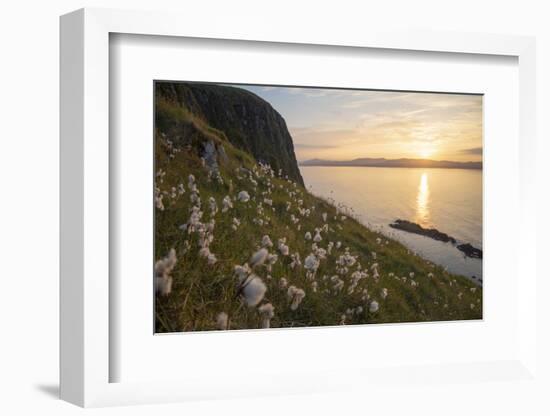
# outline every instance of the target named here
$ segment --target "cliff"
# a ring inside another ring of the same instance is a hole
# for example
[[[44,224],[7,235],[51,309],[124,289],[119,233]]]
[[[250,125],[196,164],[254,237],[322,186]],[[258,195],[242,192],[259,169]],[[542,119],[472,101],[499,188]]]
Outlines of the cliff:
[[[182,107],[201,120],[207,125],[223,133],[229,142],[235,147],[252,155],[257,161],[267,163],[276,171],[280,170],[291,179],[303,185],[303,180],[300,173],[294,151],[293,142],[283,117],[267,102],[249,91],[233,87],[210,84],[190,83],[156,82],[156,101],[164,100]],[[166,120],[161,120],[157,119],[157,126],[162,125],[164,131],[171,136],[178,136],[178,126]]]

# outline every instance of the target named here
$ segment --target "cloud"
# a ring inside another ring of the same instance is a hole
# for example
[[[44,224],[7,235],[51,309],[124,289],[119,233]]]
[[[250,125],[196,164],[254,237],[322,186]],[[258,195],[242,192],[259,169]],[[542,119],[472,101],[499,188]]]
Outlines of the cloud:
[[[460,152],[460,153],[470,155],[481,155],[483,151],[482,148],[483,147],[475,147],[473,148],[462,149]]]
[[[336,145],[324,144],[311,144],[295,142],[294,145],[295,148],[310,149],[327,149],[340,147]]]

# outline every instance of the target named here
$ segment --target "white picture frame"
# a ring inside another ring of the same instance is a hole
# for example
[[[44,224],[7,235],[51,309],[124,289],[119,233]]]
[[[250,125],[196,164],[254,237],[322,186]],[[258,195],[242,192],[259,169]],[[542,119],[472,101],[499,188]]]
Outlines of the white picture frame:
[[[533,38],[503,35],[452,33],[405,32],[366,30],[343,32],[281,30],[279,24],[241,27],[237,33],[230,23],[204,26],[199,19],[184,19],[176,14],[94,9],[83,9],[61,17],[61,337],[60,341],[61,379],[61,398],[82,407],[181,401],[201,398],[253,396],[267,394],[319,392],[342,388],[342,379],[359,386],[372,385],[376,380],[387,379],[384,374],[403,375],[394,369],[369,369],[369,374],[344,368],[332,370],[331,376],[320,382],[318,374],[283,371],[260,384],[245,380],[236,381],[223,373],[215,384],[206,378],[178,381],[110,382],[110,365],[116,358],[110,349],[109,332],[110,314],[109,279],[111,263],[109,248],[110,206],[109,199],[111,159],[109,153],[109,34],[125,34],[234,40],[256,42],[277,42],[283,44],[330,45],[337,47],[374,48],[460,54],[504,55],[518,58],[519,71],[519,157],[520,233],[514,245],[517,251],[516,273],[523,272],[517,295],[517,353],[504,360],[468,364],[442,363],[438,366],[419,366],[415,375],[421,379],[432,379],[436,373],[445,373],[447,377],[466,380],[471,373],[481,372],[519,381],[536,376],[536,278],[534,241],[536,228],[534,188],[535,162],[535,42]]]

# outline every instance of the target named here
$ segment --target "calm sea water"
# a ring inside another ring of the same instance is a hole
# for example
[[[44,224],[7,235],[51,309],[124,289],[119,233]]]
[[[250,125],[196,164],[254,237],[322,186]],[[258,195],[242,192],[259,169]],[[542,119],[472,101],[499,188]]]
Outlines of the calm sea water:
[[[307,188],[315,195],[334,200],[338,204],[342,204],[352,210],[354,217],[366,225],[398,240],[423,257],[445,267],[452,272],[470,277],[475,276],[482,279],[482,260],[465,257],[453,244],[436,241],[430,238],[401,231],[390,228],[388,224],[399,218],[415,222],[425,227],[433,227],[456,238],[460,242],[470,243],[474,246],[482,249],[482,172],[478,170],[356,167],[311,167],[301,166],[300,169]]]

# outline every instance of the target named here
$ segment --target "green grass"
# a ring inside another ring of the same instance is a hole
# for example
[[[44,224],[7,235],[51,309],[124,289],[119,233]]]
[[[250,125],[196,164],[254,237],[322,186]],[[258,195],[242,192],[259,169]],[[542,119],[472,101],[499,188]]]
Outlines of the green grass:
[[[155,209],[155,260],[165,257],[171,248],[176,249],[177,263],[171,274],[173,281],[172,292],[166,296],[156,295],[156,332],[216,330],[216,315],[222,311],[229,315],[230,329],[260,328],[261,317],[256,308],[244,305],[238,291],[237,279],[234,274],[234,266],[246,263],[259,248],[262,236],[269,235],[274,245],[269,251],[280,256],[270,272],[263,265],[254,271],[268,287],[262,303],[270,302],[275,307],[275,315],[271,321],[271,327],[296,327],[340,324],[342,315],[348,310],[362,308],[363,312],[346,316],[345,324],[353,324],[480,319],[482,314],[482,290],[467,278],[448,273],[442,268],[415,255],[401,244],[367,228],[349,216],[344,221],[333,205],[310,194],[302,187],[280,177],[254,176],[258,184],[255,191],[249,176],[240,169],[259,170],[253,158],[230,144],[223,133],[213,129],[187,111],[170,103],[162,102],[157,107],[157,127],[155,149],[156,168],[166,172],[162,182],[157,178],[157,186],[164,194],[164,210]],[[326,249],[329,242],[341,242],[341,246],[321,261],[315,276],[318,288],[315,293],[303,266],[292,269],[290,257],[280,255],[276,247],[278,239],[285,237],[291,253],[299,253],[303,262],[312,250],[312,242],[303,238],[307,230],[314,236],[314,228],[324,226],[323,213],[328,213],[329,232],[321,232],[323,240],[317,245]],[[180,226],[188,222],[191,206],[188,177],[194,175],[201,198],[204,224],[215,219],[214,238],[209,250],[217,256],[217,263],[209,265],[206,258],[199,256],[198,235],[181,231]],[[345,283],[341,292],[335,294],[330,279],[322,279],[336,274],[336,260],[346,248],[357,258],[363,269],[369,269],[373,263],[378,263],[379,279],[370,276],[361,280],[353,293],[347,293],[354,265],[342,279]],[[223,146],[227,156],[219,165],[223,184],[211,179],[199,156],[200,142],[210,140]],[[279,287],[281,276],[307,293],[297,310],[291,310],[286,290]],[[246,190],[252,198],[248,203],[233,201],[234,207],[225,213],[221,212],[223,198],[228,195],[233,199],[241,190]],[[176,138],[164,134],[163,127],[174,122],[187,127],[190,137]],[[267,190],[270,181],[273,191],[265,197],[273,200],[272,208],[263,203],[264,215],[258,216],[257,207]],[[172,199],[169,194],[172,188],[183,183],[187,192]],[[311,209],[311,214],[306,217],[298,214],[297,199],[303,200],[303,207]],[[219,210],[212,216],[208,204],[210,196],[216,200]],[[379,311],[370,314],[368,306],[375,299],[379,304]],[[291,213],[300,218],[301,230],[290,219]],[[232,229],[233,218],[238,218],[241,224],[236,231]],[[252,220],[268,217],[269,221],[260,226]],[[383,287],[389,294],[384,300],[381,295]],[[411,284],[410,273],[414,273],[415,288]],[[369,300],[364,298],[363,289],[368,291]],[[287,202],[291,202],[291,211],[286,211]],[[174,147],[169,147],[167,140],[173,141]]]

